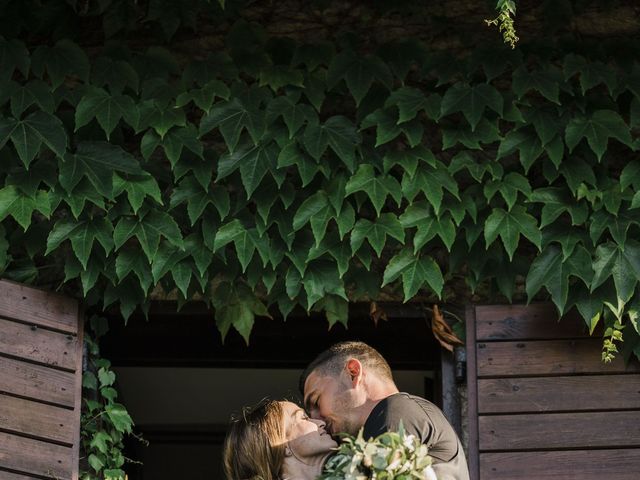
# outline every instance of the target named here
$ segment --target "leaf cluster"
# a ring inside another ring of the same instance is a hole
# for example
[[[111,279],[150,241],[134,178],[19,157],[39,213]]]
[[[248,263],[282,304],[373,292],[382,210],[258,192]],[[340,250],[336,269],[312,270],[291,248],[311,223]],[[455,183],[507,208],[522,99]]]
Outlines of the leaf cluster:
[[[153,296],[170,295],[184,302],[198,297],[212,303],[223,336],[233,327],[248,341],[255,316],[279,310],[285,318],[295,306],[326,312],[330,323],[347,322],[347,301],[388,295],[408,301],[415,297],[450,300],[454,283],[464,281],[470,293],[493,288],[508,299],[551,297],[561,314],[576,306],[590,327],[602,319],[627,323],[638,297],[640,246],[638,242],[640,86],[639,65],[567,54],[548,59],[480,49],[458,62],[431,52],[418,42],[400,41],[366,53],[351,45],[306,45],[283,39],[268,39],[254,26],[240,22],[232,28],[226,49],[179,67],[171,52],[162,48],[95,52],[90,61],[85,51],[67,39],[50,46],[29,47],[17,40],[0,40],[4,61],[0,102],[0,154],[4,166],[0,178],[0,258],[4,274],[20,281],[68,285],[100,308],[118,307],[125,318]],[[637,328],[624,329],[625,354],[638,353]]]

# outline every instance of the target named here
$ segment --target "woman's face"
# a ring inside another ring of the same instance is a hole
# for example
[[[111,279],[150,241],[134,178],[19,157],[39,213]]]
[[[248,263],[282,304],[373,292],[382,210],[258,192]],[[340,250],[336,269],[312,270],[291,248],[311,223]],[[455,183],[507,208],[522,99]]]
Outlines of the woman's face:
[[[305,411],[297,405],[291,402],[283,402],[284,425],[288,444],[294,455],[299,459],[311,457],[320,455],[324,455],[337,446],[337,444],[325,430],[325,423],[321,420],[312,419],[307,416]]]

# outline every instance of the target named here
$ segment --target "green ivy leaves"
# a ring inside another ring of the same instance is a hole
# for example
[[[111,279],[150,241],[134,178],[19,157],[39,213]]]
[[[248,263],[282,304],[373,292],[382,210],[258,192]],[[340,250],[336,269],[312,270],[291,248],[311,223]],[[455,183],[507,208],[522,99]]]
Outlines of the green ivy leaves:
[[[350,47],[289,45],[276,54],[247,24],[228,36],[235,47],[184,66],[182,73],[168,50],[156,48],[111,58],[105,53],[89,62],[81,48],[67,41],[29,51],[20,42],[0,40],[0,52],[8,62],[0,70],[6,88],[0,93],[0,152],[7,168],[0,174],[1,257],[6,273],[20,279],[39,274],[36,265],[46,260],[59,270],[60,281],[77,282],[84,295],[100,292],[106,306],[116,302],[126,317],[160,287],[183,302],[198,295],[213,304],[220,333],[236,330],[248,341],[256,316],[266,316],[276,305],[285,317],[295,305],[325,311],[330,324],[347,321],[348,300],[378,295],[379,289],[408,301],[417,296],[447,300],[445,283],[461,277],[472,290],[494,283],[507,299],[537,298],[547,292],[561,313],[575,304],[591,321],[607,308],[620,318],[636,299],[635,237],[640,227],[640,193],[637,128],[640,116],[637,70],[570,55],[555,62],[527,62],[514,55],[510,72],[500,60],[479,55],[455,68],[437,62],[415,45],[392,45],[364,55]],[[477,67],[487,81],[475,82]],[[516,285],[516,278],[527,278],[524,288]],[[586,301],[591,291],[600,303]],[[247,52],[246,38],[256,40]]]

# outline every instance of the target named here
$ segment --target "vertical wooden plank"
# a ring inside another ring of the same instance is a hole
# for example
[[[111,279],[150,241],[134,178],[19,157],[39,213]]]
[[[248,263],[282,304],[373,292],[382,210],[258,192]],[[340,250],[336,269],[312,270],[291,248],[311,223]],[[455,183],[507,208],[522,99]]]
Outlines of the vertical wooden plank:
[[[76,421],[75,438],[72,450],[72,480],[78,480],[79,476],[79,462],[80,440],[80,423],[82,399],[83,354],[84,352],[84,309],[80,307],[78,310],[77,323],[76,363],[75,405],[75,417]]]
[[[476,359],[475,306],[467,306],[465,316],[466,332],[467,364],[468,413],[468,428],[469,434],[468,457],[468,464],[470,472],[470,480],[479,480],[479,452],[478,419],[477,386]]]

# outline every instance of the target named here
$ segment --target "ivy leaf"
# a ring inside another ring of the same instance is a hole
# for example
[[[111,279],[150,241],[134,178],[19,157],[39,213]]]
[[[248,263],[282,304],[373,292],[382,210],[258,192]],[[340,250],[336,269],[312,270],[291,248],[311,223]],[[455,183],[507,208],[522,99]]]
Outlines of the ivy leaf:
[[[326,121],[322,128],[326,133],[328,144],[338,157],[347,167],[352,173],[355,169],[356,160],[355,157],[355,149],[361,142],[361,137],[356,128],[350,120],[343,116],[333,116]]]
[[[130,229],[128,235],[134,234],[138,239],[143,250],[150,262],[151,262],[158,249],[161,237],[165,238],[172,244],[180,249],[184,249],[184,244],[180,230],[174,219],[166,213],[156,209],[153,209],[141,220]],[[121,238],[125,236],[119,231],[120,221],[114,232],[114,239],[117,246],[122,241]],[[116,233],[118,238],[116,240]]]
[[[152,273],[148,260],[137,251],[133,249],[120,249],[115,262],[115,272],[120,282],[132,271],[138,279],[141,287],[144,292],[148,292],[152,282]]]
[[[425,255],[418,258],[404,270],[402,275],[404,298],[405,303],[417,294],[420,289],[426,284],[440,299],[444,283],[444,281],[441,270],[435,261],[429,256]]]
[[[421,191],[437,213],[439,213],[444,196],[444,189],[447,189],[454,196],[459,199],[458,185],[449,172],[446,166],[441,162],[437,161],[434,166],[421,164],[413,177],[405,173],[403,176],[401,184],[402,193],[409,202],[413,202],[417,194]]]
[[[102,455],[99,456],[93,453],[91,453],[88,458],[88,462],[90,465],[97,473],[102,472],[105,466],[104,460]]]
[[[324,309],[327,320],[329,324],[329,329],[338,322],[347,327],[348,323],[348,318],[349,302],[346,300],[336,295],[328,295],[320,300],[319,304]]]
[[[180,93],[176,99],[176,106],[181,107],[187,105],[190,101],[194,102],[196,106],[208,114],[214,102],[215,98],[219,98],[225,100],[229,100],[231,94],[227,85],[220,81],[215,79],[206,83],[202,88]]]
[[[417,254],[422,248],[429,241],[437,235],[441,238],[448,252],[450,252],[456,236],[456,228],[450,216],[447,215],[440,218],[433,216],[429,216],[425,218],[425,221],[418,224],[418,228],[413,240],[414,244],[414,253]]]
[[[532,192],[531,187],[527,178],[516,172],[510,172],[499,181],[495,180],[485,183],[484,194],[489,202],[497,190],[505,200],[509,211],[510,211],[517,201],[518,192],[524,194],[526,200],[528,200]]]
[[[401,188],[396,179],[391,176],[376,176],[373,165],[369,164],[361,164],[355,174],[350,178],[345,187],[345,194],[347,196],[359,191],[363,191],[367,194],[375,208],[378,216],[380,216],[381,211],[388,195],[391,195],[396,201],[399,207],[402,196]]]
[[[47,248],[44,255],[48,255],[64,241],[68,239],[71,243],[73,251],[85,271],[88,267],[88,261],[93,249],[94,242],[98,241],[108,255],[114,246],[113,237],[113,228],[111,223],[105,218],[95,218],[91,220],[83,222],[75,222],[68,219],[58,220],[51,231],[47,240]]]
[[[351,231],[355,223],[355,211],[349,202],[345,202],[339,214],[335,219],[338,226],[338,230],[340,239],[341,241],[347,233]]]
[[[559,170],[561,174],[565,179],[572,193],[577,197],[582,184],[587,184],[595,187],[597,183],[593,167],[577,156],[570,156],[562,162]]]
[[[57,117],[41,111],[30,114],[25,120],[14,120],[6,118],[0,119],[0,149],[4,146],[10,138],[19,156],[27,169],[38,153],[43,143],[60,158],[64,157],[67,145],[67,135],[61,122]]]
[[[109,199],[113,199],[113,173],[118,172],[136,175],[142,175],[144,172],[134,157],[115,145],[103,142],[84,142],[79,144],[75,154],[67,154],[60,166],[60,183],[70,194],[83,177],[86,177],[101,195]]]
[[[155,179],[151,176],[131,176],[126,179],[116,174],[113,179],[114,181],[114,198],[124,191],[126,191],[129,202],[136,215],[142,205],[144,200],[147,196],[153,198],[158,204],[163,205],[160,189]]]
[[[123,405],[115,403],[114,404],[106,405],[105,407],[105,411],[114,428],[121,433],[131,433],[133,422],[126,409]]]
[[[563,129],[563,123],[557,113],[558,107],[543,107],[533,108],[525,110],[525,118],[526,122],[533,125],[542,145],[545,146],[558,135],[562,133]]]
[[[559,85],[562,80],[562,76],[559,71],[555,67],[551,67],[545,70],[536,70],[531,72],[527,71],[526,66],[522,66],[514,71],[512,78],[512,87],[518,98],[522,98],[525,94],[531,90],[536,90],[546,98],[551,101],[559,105]]]
[[[384,287],[401,276],[401,275],[416,259],[410,248],[405,248],[395,255],[391,259],[386,266],[381,287]]]
[[[247,344],[249,343],[250,332],[251,332],[255,320],[255,316],[247,303],[243,302],[235,303],[216,310],[216,322],[224,340],[228,330],[231,325],[241,334]]]
[[[249,154],[244,157],[239,167],[242,182],[248,197],[250,197],[260,184],[267,172],[275,173],[277,168],[278,149],[276,145],[272,143],[265,145],[261,145],[257,148],[250,150]]]
[[[365,129],[374,126],[376,127],[376,139],[375,148],[388,143],[402,133],[401,128],[397,126],[397,122],[394,116],[390,113],[382,109],[379,109],[365,117],[361,123],[361,129]]]
[[[315,304],[327,295],[335,295],[346,301],[348,300],[344,287],[343,281],[341,280],[337,270],[331,262],[319,261],[314,263],[313,268],[308,268],[302,280],[303,286],[307,295],[307,307],[308,311]]]
[[[471,130],[474,132],[484,114],[485,108],[490,108],[500,115],[503,113],[503,99],[501,94],[493,87],[488,84],[481,84],[474,86],[457,83],[448,89],[443,97],[441,107],[441,117],[456,112],[462,112],[471,126]]]
[[[526,280],[526,292],[530,302],[543,285],[551,295],[552,300],[560,312],[564,312],[567,301],[569,289],[569,277],[573,276],[579,278],[588,286],[592,280],[593,274],[591,267],[591,257],[588,251],[582,246],[577,246],[569,257],[564,259],[561,249],[554,245],[549,245],[542,253],[535,258],[528,272]]]
[[[309,197],[301,204],[293,218],[293,230],[296,232],[306,225],[314,216],[318,215],[323,216],[323,213],[327,210],[332,211],[333,209],[329,204],[329,200],[326,193],[324,191],[320,190]],[[319,244],[320,239],[316,237],[316,244]]]
[[[137,93],[139,85],[139,76],[131,64],[125,61],[102,56],[96,59],[91,66],[91,84],[98,86],[108,86],[111,93],[120,94],[127,87]]]
[[[220,228],[216,234],[213,246],[213,251],[216,252],[221,248],[228,244],[232,242],[242,234],[244,233],[246,229],[238,219],[234,219],[226,224]]]
[[[135,129],[137,133],[149,127],[153,128],[162,139],[172,127],[184,127],[186,124],[186,117],[182,108],[176,107],[169,107],[156,100],[147,100],[142,102],[138,105],[139,119]]]
[[[543,147],[537,136],[523,130],[511,130],[501,142],[498,151],[496,160],[511,154],[518,150],[520,161],[526,173],[535,161],[543,152]]]
[[[385,245],[387,234],[404,244],[404,230],[396,216],[390,213],[384,213],[377,219],[375,223],[365,219],[359,219],[351,232],[351,245],[352,253],[355,254],[360,248],[366,238],[369,243],[374,249],[379,257]]]
[[[11,96],[11,112],[14,117],[18,118],[32,105],[37,104],[42,111],[51,114],[57,108],[52,94],[48,85],[43,81],[34,79],[30,81],[25,85],[18,86]]]
[[[520,235],[522,234],[540,249],[541,247],[541,234],[535,218],[526,212],[525,206],[517,205],[507,212],[499,208],[495,208],[485,222],[484,231],[485,240],[487,248],[500,236],[500,237],[511,261],[519,242]]]
[[[14,185],[8,185],[0,190],[0,222],[10,215],[20,224],[25,231],[30,226],[33,213],[36,209],[48,218],[51,213],[49,193],[41,190],[34,196],[28,196],[21,191]]]
[[[244,129],[248,131],[254,143],[258,142],[264,134],[265,129],[264,114],[260,113],[256,108],[248,108],[237,98],[233,98],[229,101],[221,102],[213,106],[210,113],[203,117],[200,123],[200,134],[201,136],[206,134],[215,128],[219,129],[230,152],[233,153],[238,143],[241,134]]]
[[[397,124],[401,124],[415,118],[419,111],[428,109],[428,104],[427,99],[422,91],[411,87],[403,87],[392,92],[385,102],[384,107],[397,106],[399,113]]]
[[[202,142],[198,138],[198,132],[193,124],[190,123],[185,126],[172,128],[160,141],[166,155],[175,171],[177,170],[176,166],[183,156],[182,152],[185,148],[193,153],[199,158],[204,159]],[[155,134],[150,129],[147,133]]]
[[[583,96],[590,89],[602,83],[606,85],[609,91],[612,96],[617,85],[616,74],[615,70],[610,66],[604,64],[598,61],[586,61],[582,56],[570,54],[565,57],[564,66],[564,76],[567,81],[577,73],[580,73],[580,84]]]
[[[95,117],[108,138],[120,121],[123,118],[131,127],[135,128],[139,122],[139,113],[132,98],[126,95],[111,95],[101,88],[90,87],[77,105],[75,113],[75,131],[87,124]]]
[[[330,90],[344,77],[348,88],[352,94],[358,107],[369,90],[374,80],[378,80],[389,89],[392,81],[392,76],[387,66],[379,57],[371,55],[365,56],[356,56],[354,52],[350,51],[345,51],[335,57],[328,69],[327,74],[327,86]]]
[[[288,97],[280,96],[271,101],[267,107],[266,116],[266,121],[269,125],[279,117],[282,117],[286,125],[289,132],[289,139],[295,138],[294,136],[306,121],[312,121],[318,117],[310,106],[305,104],[298,104]]]
[[[567,126],[565,134],[565,139],[570,152],[572,151],[582,138],[586,138],[589,145],[600,161],[606,150],[609,138],[615,138],[629,147],[633,149],[633,144],[629,130],[629,128],[619,114],[611,110],[598,110],[590,117],[574,117]]]
[[[592,292],[599,286],[603,284],[610,276],[613,277],[614,284],[619,298],[626,303],[632,298],[637,283],[640,278],[640,243],[629,238],[625,244],[624,248],[612,242],[605,243],[598,246],[595,253],[595,259],[593,262],[593,268],[595,274],[590,286]]]
[[[151,269],[151,273],[155,284],[159,283],[160,279],[170,272],[178,262],[187,257],[189,253],[186,251],[181,250],[168,242],[161,242],[152,260]]]
[[[275,92],[288,85],[300,87],[303,87],[303,76],[301,71],[292,69],[288,66],[279,65],[275,65],[261,70],[259,76],[259,86],[268,86]]]
[[[28,77],[30,65],[30,56],[27,48],[22,41],[15,39],[8,39],[0,38],[0,82],[8,81],[12,78],[13,74],[16,69],[20,71],[24,77]]]
[[[620,174],[619,180],[620,182],[620,187],[623,191],[629,187],[629,186],[633,186],[636,191],[640,189],[640,161],[636,160],[630,160],[625,166]]]
[[[602,209],[593,213],[590,218],[591,222],[589,229],[589,234],[595,245],[607,228],[610,232],[612,237],[617,244],[624,248],[627,237],[627,233],[632,223],[639,225],[637,217],[630,215],[626,212],[622,212],[618,215],[613,215]]]
[[[466,125],[456,127],[442,128],[443,144],[443,150],[450,148],[459,143],[470,149],[481,150],[482,148],[481,144],[490,144],[501,139],[500,133],[495,122],[490,122],[483,117],[473,131]]]
[[[383,158],[383,170],[386,174],[396,165],[401,167],[412,177],[415,175],[420,161],[426,162],[433,167],[437,167],[437,161],[432,151],[421,145],[416,147],[400,151],[388,151]]]
[[[84,51],[75,43],[68,39],[64,39],[57,42],[54,47],[42,46],[36,48],[31,57],[32,70],[35,75],[42,78],[46,69],[52,85],[52,89],[59,87],[68,75],[75,75],[84,82],[88,81],[90,67],[88,59]]]
[[[586,220],[587,210],[579,206],[567,193],[564,189],[557,187],[545,187],[534,190],[531,194],[529,201],[544,204],[541,214],[540,225],[541,229],[552,223],[563,213],[567,212],[572,216],[572,225],[582,225]]]

